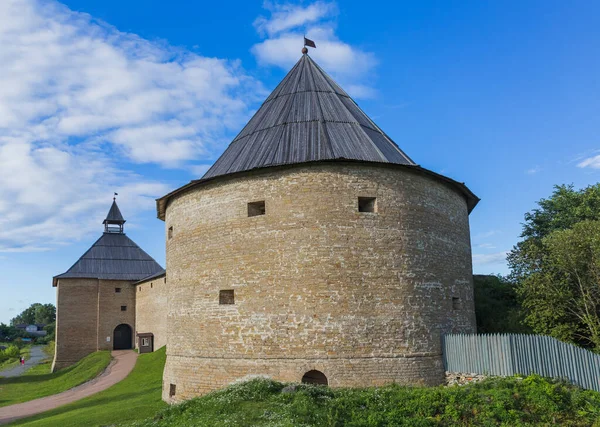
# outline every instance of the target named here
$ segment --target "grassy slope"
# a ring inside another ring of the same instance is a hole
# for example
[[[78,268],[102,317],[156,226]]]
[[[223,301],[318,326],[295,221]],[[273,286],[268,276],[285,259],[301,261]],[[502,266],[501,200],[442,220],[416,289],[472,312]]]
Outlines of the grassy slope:
[[[171,427],[266,426],[291,427],[310,426],[363,427],[374,426],[522,426],[531,425],[600,426],[600,393],[586,391],[561,383],[550,381],[537,376],[524,378],[489,379],[484,382],[461,387],[431,387],[427,388],[392,386],[370,389],[336,389],[299,385],[294,393],[282,393],[283,384],[266,380],[255,380],[220,391],[168,408],[152,418],[132,424],[138,426]]]
[[[47,360],[38,365],[31,368],[21,376],[10,378],[0,378],[0,407],[27,401],[62,392],[85,382],[95,377],[104,370],[111,360],[110,352],[104,351],[91,354],[72,366],[50,374],[51,361]]]
[[[167,406],[161,399],[162,376],[165,360],[165,347],[155,352],[140,355],[134,369],[126,379],[104,391],[89,397],[44,413],[38,416],[18,421],[11,425],[41,426],[48,427],[57,426],[61,427],[78,426],[88,427],[110,425],[119,422],[125,422],[148,417]]]

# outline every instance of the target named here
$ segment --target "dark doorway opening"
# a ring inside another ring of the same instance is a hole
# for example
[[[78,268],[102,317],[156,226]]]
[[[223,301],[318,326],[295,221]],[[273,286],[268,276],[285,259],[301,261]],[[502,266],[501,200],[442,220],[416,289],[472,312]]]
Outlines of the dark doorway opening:
[[[125,324],[121,324],[116,327],[113,334],[113,349],[115,350],[132,349],[132,329],[129,325]]]
[[[316,370],[311,370],[304,374],[302,378],[302,383],[321,385],[328,385],[328,381],[326,376],[321,372]]]

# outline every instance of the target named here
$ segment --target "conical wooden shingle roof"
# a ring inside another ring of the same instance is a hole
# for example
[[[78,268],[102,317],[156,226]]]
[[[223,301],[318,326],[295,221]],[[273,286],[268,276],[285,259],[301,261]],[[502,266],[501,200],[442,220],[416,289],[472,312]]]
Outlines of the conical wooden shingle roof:
[[[157,200],[157,217],[164,220],[168,203],[171,198],[192,187],[206,183],[216,178],[268,167],[323,161],[349,161],[371,163],[381,163],[400,168],[406,168],[447,183],[464,195],[470,212],[480,200],[463,184],[421,167],[414,162],[362,111],[349,95],[305,53],[265,101],[247,124],[203,177],[173,191]]]
[[[113,202],[107,216],[103,222],[103,224],[123,224],[126,222],[123,217],[119,209],[115,200],[113,200]]]
[[[271,94],[223,154],[205,174],[202,179],[264,167],[324,160],[345,159],[411,165],[415,164],[358,106],[346,92],[313,61],[311,57],[305,54],[301,58]]]
[[[157,262],[134,242],[122,232],[106,232],[64,273],[53,277],[53,285],[56,286],[58,279],[73,278],[88,278],[110,280],[138,281],[154,275],[160,275],[165,271]],[[123,224],[125,221],[115,201],[114,200],[107,217],[102,223]]]

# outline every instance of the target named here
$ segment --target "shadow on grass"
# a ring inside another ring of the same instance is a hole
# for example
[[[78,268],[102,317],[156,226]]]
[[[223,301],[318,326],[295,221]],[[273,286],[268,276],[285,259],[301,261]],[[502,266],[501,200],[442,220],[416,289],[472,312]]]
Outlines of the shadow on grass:
[[[31,383],[47,381],[53,379],[58,379],[72,371],[76,366],[72,366],[58,371],[54,373],[40,374],[31,374],[27,371],[22,375],[14,377],[0,377],[0,385],[6,385],[27,383]],[[42,362],[37,366],[48,366],[48,370],[50,370],[50,361],[46,362]]]
[[[97,408],[134,398],[142,396],[147,394],[147,391],[135,392],[125,393],[114,396],[84,398],[80,401],[74,402],[31,417],[24,418],[16,421],[11,425],[19,425],[47,418],[49,418],[48,422],[52,422],[51,418],[81,410]],[[118,412],[120,410],[130,411],[122,406],[113,409],[113,412]]]

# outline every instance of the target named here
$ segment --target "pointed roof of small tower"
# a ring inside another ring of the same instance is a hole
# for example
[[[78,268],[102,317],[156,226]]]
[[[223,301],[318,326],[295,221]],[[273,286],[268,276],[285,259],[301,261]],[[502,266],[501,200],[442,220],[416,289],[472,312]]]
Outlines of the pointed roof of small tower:
[[[264,167],[324,160],[353,160],[411,165],[415,164],[358,106],[350,96],[330,77],[321,69],[309,55],[305,53],[270,95],[223,154],[205,174],[203,179]]]
[[[64,273],[53,277],[53,286],[56,286],[58,279],[69,278],[86,278],[110,280],[138,281],[154,275],[160,275],[165,271],[155,260],[124,234],[122,226],[125,221],[114,199],[106,219],[102,222],[105,226],[105,233]],[[109,228],[108,224],[119,225],[116,229]]]
[[[117,204],[116,205],[116,201],[113,197],[113,202],[107,215],[107,216],[103,222],[103,224],[124,224],[126,221],[123,217]]]

